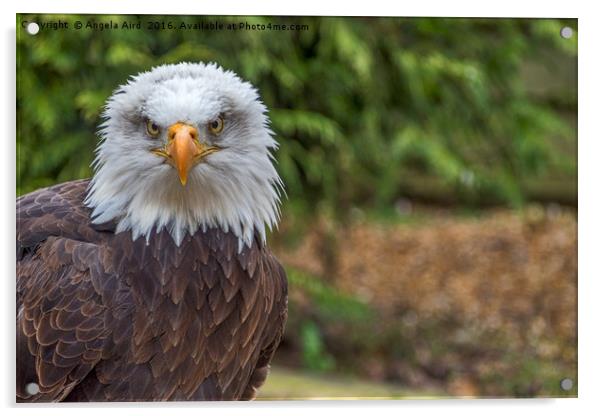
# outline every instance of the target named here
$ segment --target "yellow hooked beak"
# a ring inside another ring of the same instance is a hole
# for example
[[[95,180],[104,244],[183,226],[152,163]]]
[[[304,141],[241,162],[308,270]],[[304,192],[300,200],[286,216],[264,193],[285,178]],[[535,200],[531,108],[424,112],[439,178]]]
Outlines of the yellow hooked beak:
[[[153,153],[166,158],[169,163],[176,168],[182,186],[186,186],[188,174],[191,168],[202,160],[206,156],[221,149],[215,146],[208,146],[198,141],[199,135],[197,129],[189,124],[179,122],[170,126],[167,131],[167,143],[164,148],[152,149]]]

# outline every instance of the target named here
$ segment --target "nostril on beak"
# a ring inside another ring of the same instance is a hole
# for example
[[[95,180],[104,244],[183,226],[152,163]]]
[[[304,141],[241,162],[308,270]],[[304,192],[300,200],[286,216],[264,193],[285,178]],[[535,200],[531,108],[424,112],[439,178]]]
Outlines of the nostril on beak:
[[[170,126],[167,133],[167,138],[170,142],[176,139],[176,136],[180,135],[181,139],[185,137],[187,132],[189,138],[193,140],[198,140],[199,135],[197,129],[190,125],[180,122],[179,122]]]

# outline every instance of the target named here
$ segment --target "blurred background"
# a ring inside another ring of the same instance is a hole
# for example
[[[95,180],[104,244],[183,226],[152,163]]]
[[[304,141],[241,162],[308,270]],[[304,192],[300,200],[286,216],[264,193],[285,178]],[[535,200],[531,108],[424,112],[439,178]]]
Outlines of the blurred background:
[[[160,64],[184,61],[214,61],[254,84],[266,103],[280,147],[276,164],[287,190],[280,229],[271,236],[271,245],[288,270],[290,290],[289,323],[261,398],[501,396],[575,396],[577,392],[576,324],[577,250],[577,20],[544,19],[347,18],[19,15],[17,25],[17,194],[22,194],[56,183],[89,176],[103,101],[130,76]],[[181,23],[260,24],[259,30],[177,30]],[[74,29],[75,21],[105,23],[141,22],[141,29]],[[69,23],[69,29],[44,28],[34,37],[21,28],[21,21],[60,22]],[[573,30],[569,40],[560,36],[563,26]]]

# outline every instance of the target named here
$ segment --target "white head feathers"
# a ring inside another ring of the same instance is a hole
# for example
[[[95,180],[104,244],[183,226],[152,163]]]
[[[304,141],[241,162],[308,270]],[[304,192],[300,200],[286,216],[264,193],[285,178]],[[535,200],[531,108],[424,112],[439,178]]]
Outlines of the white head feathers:
[[[254,88],[231,71],[226,71],[214,64],[181,63],[176,65],[165,65],[137,75],[116,90],[107,103],[100,131],[101,139],[94,164],[95,171],[85,203],[93,209],[93,222],[101,223],[113,220],[117,222],[117,232],[131,230],[133,240],[141,236],[148,238],[152,232],[166,228],[179,246],[186,234],[210,227],[220,227],[225,231],[231,231],[240,239],[239,250],[243,244],[251,245],[256,231],[265,241],[265,227],[272,228],[278,222],[281,181],[274,167],[271,152],[277,145],[268,126],[266,110]],[[179,122],[194,126],[199,132],[199,143],[221,147],[220,151],[210,154],[190,170],[186,187],[181,184],[176,169],[151,150],[165,144],[168,126]],[[217,136],[209,134],[207,125],[219,115],[224,119],[224,130]],[[146,125],[150,119],[161,131],[155,138],[148,135]]]

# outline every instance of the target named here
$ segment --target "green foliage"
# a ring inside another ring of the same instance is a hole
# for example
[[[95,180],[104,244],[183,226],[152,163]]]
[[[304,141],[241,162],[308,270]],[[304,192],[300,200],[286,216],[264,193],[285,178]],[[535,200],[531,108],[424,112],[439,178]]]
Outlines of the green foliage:
[[[369,351],[374,342],[367,334],[373,331],[377,316],[372,307],[350,295],[345,294],[318,278],[293,268],[287,268],[290,298],[289,305],[289,315],[286,332],[287,339],[294,344],[294,349],[298,351],[302,365],[309,369],[317,371],[328,371],[333,369],[346,370],[355,367],[349,363],[353,351]]]
[[[576,128],[565,115],[576,114],[575,68],[577,48],[575,20],[399,18],[213,17],[204,19],[238,24],[241,20],[256,24],[295,23],[308,25],[308,31],[247,31],[146,30],[148,21],[198,22],[202,17],[106,16],[21,16],[17,19],[45,22],[61,19],[73,27],[74,21],[142,21],[142,30],[44,30],[34,37],[18,29],[17,49],[18,59],[18,194],[52,183],[91,175],[90,166],[96,141],[95,132],[103,102],[130,75],[164,63],[184,61],[215,61],[256,85],[270,111],[272,126],[282,147],[277,154],[278,166],[286,185],[290,203],[310,212],[320,204],[344,217],[350,207],[387,208],[400,196],[435,196],[443,191],[453,194],[455,202],[477,204],[493,200],[519,206],[529,197],[527,182],[551,177],[564,182],[575,179]],[[559,37],[560,27],[569,24],[576,35],[570,41]],[[549,82],[541,88],[537,86],[543,72],[564,82]],[[425,178],[438,184],[431,189],[422,185]],[[547,85],[561,84],[552,94],[545,91]],[[559,71],[570,74],[563,78],[556,75]]]
[[[298,270],[291,268],[287,270],[287,275],[289,283],[295,290],[299,290],[306,294],[314,305],[312,312],[317,318],[322,320],[327,319],[341,323],[344,322],[364,322],[375,318],[375,314],[369,306],[353,297],[344,294],[314,276],[309,275]]]
[[[322,371],[328,371],[333,369],[335,364],[334,359],[331,355],[325,352],[324,344],[321,336],[319,327],[313,321],[307,321],[302,327],[300,335],[302,346],[303,363],[305,367],[311,370]]]

